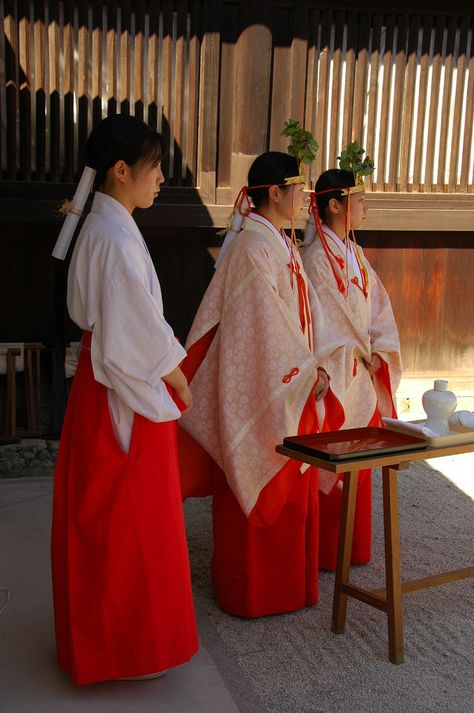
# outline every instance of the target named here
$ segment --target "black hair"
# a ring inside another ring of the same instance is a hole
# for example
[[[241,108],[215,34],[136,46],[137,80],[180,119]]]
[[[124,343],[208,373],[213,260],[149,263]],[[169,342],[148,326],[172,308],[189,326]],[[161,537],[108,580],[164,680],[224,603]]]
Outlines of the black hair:
[[[156,165],[161,161],[163,154],[163,141],[161,135],[154,131],[143,122],[134,116],[117,114],[108,117],[103,120],[93,129],[86,142],[84,153],[85,164],[98,172],[94,183],[98,188],[105,183],[108,170],[120,159],[130,166],[132,166],[140,162],[150,165]]]
[[[317,180],[315,187],[316,194],[320,191],[326,191],[332,188],[336,190],[316,196],[318,211],[321,219],[324,220],[326,211],[330,200],[334,198],[342,203],[347,196],[343,195],[341,189],[347,188],[355,186],[355,180],[352,171],[340,169],[331,169],[322,173]]]
[[[248,175],[248,184],[249,188],[248,193],[257,209],[268,200],[268,188],[252,189],[252,186],[257,186],[262,185],[267,186],[284,184],[285,179],[291,177],[298,176],[299,172],[298,162],[296,158],[285,153],[272,151],[261,154],[255,159],[250,168]]]

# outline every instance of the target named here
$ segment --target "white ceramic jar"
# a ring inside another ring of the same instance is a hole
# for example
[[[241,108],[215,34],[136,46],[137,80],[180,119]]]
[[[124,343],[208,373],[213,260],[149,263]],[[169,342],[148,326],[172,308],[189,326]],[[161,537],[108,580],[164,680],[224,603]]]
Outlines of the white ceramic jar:
[[[438,379],[434,381],[434,388],[425,392],[422,397],[422,401],[423,407],[428,417],[424,426],[437,435],[448,435],[450,431],[448,422],[449,418],[455,411],[457,404],[457,399],[455,394],[448,390],[448,380]]]

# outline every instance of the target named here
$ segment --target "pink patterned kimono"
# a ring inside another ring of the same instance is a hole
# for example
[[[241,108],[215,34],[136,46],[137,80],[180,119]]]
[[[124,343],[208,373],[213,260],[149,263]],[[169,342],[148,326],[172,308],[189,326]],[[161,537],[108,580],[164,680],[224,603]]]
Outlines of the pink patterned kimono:
[[[316,603],[318,570],[318,488],[316,471],[284,458],[275,452],[275,447],[286,435],[314,432],[317,428],[313,390],[318,377],[316,359],[312,351],[312,335],[307,287],[299,256],[295,253],[293,271],[287,239],[262,216],[252,212],[217,270],[200,306],[187,342],[188,356],[183,367],[189,378],[194,400],[193,409],[181,419],[181,457],[184,497],[212,492],[214,541],[212,573],[217,600],[222,609],[237,615],[252,617],[294,610]]]
[[[359,247],[360,266],[355,258],[346,261],[346,251],[340,240],[332,239],[333,233],[323,224],[327,240],[325,249],[318,236],[306,250],[303,257],[305,270],[318,296],[318,313],[313,316],[315,355],[319,365],[325,368],[331,378],[331,388],[344,409],[344,424],[334,422],[330,409],[326,413],[327,428],[331,430],[382,425],[381,416],[393,416],[395,412],[395,394],[400,381],[402,369],[398,332],[388,294]],[[335,566],[342,490],[331,475],[320,472],[320,566],[332,570]],[[366,563],[370,558],[371,524],[371,470],[360,471],[352,559],[357,564]],[[382,359],[382,367],[371,377],[365,365],[375,353]],[[350,248],[354,256],[355,249],[351,241]]]

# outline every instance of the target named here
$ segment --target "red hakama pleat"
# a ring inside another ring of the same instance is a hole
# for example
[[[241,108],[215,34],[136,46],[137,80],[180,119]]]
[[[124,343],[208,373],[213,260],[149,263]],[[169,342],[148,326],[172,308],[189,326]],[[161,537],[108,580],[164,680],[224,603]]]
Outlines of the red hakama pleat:
[[[86,334],[67,409],[55,473],[52,538],[52,568],[56,640],[59,666],[69,673],[76,684],[154,673],[185,662],[195,653],[198,647],[180,491],[175,422],[154,423],[136,414],[129,454],[123,452],[116,441],[108,406],[107,389],[94,380],[90,357],[90,332]]]
[[[318,600],[318,559],[319,505],[317,471],[310,467],[303,475],[299,471],[300,463],[292,463],[290,469],[285,468],[269,482],[261,493],[256,505],[249,518],[245,517],[234,495],[228,486],[224,476],[214,481],[213,514],[214,547],[211,569],[216,598],[220,608],[231,614],[250,618],[292,611],[316,604]],[[275,522],[266,526],[258,526],[266,511],[273,508],[283,490],[288,491]]]

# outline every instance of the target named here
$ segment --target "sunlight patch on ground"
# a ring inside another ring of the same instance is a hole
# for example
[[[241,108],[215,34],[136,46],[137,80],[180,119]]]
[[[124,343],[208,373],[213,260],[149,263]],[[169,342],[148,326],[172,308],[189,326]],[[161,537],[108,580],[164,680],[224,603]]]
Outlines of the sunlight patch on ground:
[[[474,501],[474,453],[467,453],[454,456],[448,456],[432,459],[426,461],[432,468],[440,472],[456,486],[460,490],[466,494]]]

